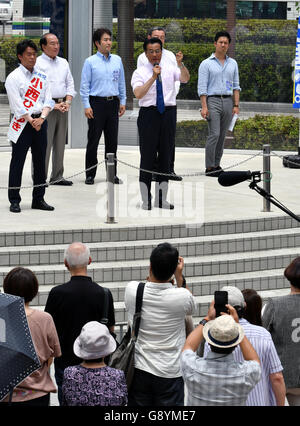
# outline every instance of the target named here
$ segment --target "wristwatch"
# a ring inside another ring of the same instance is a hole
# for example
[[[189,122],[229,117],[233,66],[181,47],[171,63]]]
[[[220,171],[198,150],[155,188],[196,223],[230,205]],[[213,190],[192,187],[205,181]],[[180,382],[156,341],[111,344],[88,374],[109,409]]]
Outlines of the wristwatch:
[[[199,325],[205,326],[205,324],[209,321],[205,319],[205,318],[203,319],[199,322]]]
[[[46,116],[42,114],[41,113],[40,119],[41,117],[44,121],[46,118]]]
[[[239,108],[239,105],[236,104],[233,106]]]

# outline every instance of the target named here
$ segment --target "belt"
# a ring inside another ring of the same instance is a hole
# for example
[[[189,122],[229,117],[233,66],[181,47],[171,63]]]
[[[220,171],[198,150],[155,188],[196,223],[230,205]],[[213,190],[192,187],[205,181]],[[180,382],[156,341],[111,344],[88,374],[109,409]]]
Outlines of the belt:
[[[109,96],[105,97],[95,96],[90,95],[90,99],[101,100],[110,101],[115,100],[119,100],[119,97],[117,96]]]
[[[39,118],[41,117],[41,113],[37,113],[39,114],[33,114],[30,116],[34,119]]]
[[[66,97],[62,98],[52,98],[55,103],[60,103],[65,101],[66,99]]]
[[[146,107],[141,107],[141,109],[150,110],[157,110],[157,106],[150,106]],[[172,106],[165,106],[165,110],[170,110],[176,108],[176,105]]]
[[[223,99],[224,98],[228,98],[233,96],[231,95],[210,95],[206,97],[215,97]]]

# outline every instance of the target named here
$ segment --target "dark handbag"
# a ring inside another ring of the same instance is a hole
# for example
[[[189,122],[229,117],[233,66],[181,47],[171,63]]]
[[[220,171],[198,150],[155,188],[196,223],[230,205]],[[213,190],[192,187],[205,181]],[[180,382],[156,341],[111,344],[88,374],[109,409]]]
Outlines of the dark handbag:
[[[118,369],[125,371],[124,372],[125,375],[128,391],[130,387],[133,379],[134,371],[134,359],[135,345],[138,335],[140,325],[141,315],[142,302],[145,283],[139,283],[137,290],[136,301],[136,306],[132,327],[128,327],[127,331],[122,340],[119,346],[116,350],[111,356],[109,366]]]

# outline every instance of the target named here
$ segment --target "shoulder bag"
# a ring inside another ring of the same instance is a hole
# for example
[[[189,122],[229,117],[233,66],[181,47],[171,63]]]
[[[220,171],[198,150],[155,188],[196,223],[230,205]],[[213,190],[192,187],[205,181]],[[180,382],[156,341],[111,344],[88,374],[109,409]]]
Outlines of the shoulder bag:
[[[134,359],[135,345],[138,335],[140,325],[141,317],[141,312],[143,296],[144,288],[146,283],[139,283],[137,290],[136,299],[136,306],[135,313],[133,319],[132,328],[128,327],[127,331],[122,340],[119,346],[116,350],[111,356],[109,364],[112,367],[118,369],[123,370],[126,378],[127,385],[128,391],[131,385],[134,373]]]

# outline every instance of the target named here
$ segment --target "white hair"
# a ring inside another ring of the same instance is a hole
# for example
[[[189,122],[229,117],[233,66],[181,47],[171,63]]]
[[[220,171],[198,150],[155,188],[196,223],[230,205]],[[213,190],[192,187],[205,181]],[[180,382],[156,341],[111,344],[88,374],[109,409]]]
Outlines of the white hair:
[[[70,245],[67,248],[64,253],[64,258],[70,268],[74,268],[83,267],[87,266],[89,264],[90,252],[89,248],[84,244],[80,242],[75,242]]]

